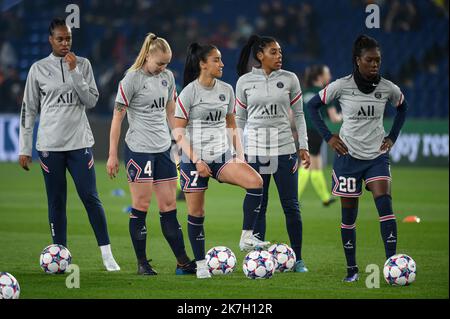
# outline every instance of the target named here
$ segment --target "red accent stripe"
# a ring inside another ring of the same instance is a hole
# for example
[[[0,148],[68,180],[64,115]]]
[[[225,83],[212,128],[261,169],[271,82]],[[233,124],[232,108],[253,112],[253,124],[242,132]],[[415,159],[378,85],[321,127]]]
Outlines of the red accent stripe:
[[[293,175],[297,170],[298,168],[298,162],[297,160],[292,170]]]
[[[94,158],[92,157],[90,161],[88,163],[88,169],[91,169],[94,164]]]
[[[154,180],[154,184],[158,184],[170,181],[176,180],[179,178],[177,177],[171,177],[173,178],[168,178],[164,179]]]
[[[362,193],[354,194],[343,193],[334,191],[332,191],[332,194],[336,196],[343,197],[352,197],[350,198],[356,197],[360,197]]]
[[[128,107],[129,105],[128,101],[123,90],[122,85],[123,84],[119,83],[119,86],[121,94],[126,106]]]
[[[153,178],[138,178],[140,179],[136,180],[136,183],[145,183],[152,182],[153,180]]]
[[[236,101],[242,108],[247,109],[247,106],[243,103],[237,98],[236,97]]]
[[[290,103],[291,106],[297,102],[301,97],[302,96],[302,92],[300,92]]]
[[[379,176],[375,177],[369,178],[365,180],[365,184],[367,184],[374,181],[381,180],[386,180],[391,181],[391,177],[387,176]]]
[[[179,96],[177,100],[178,101],[178,105],[180,106],[182,111],[184,115],[186,120],[188,119],[188,115],[186,111],[180,98]]]
[[[403,101],[404,96],[403,96],[402,92],[400,98],[400,99],[397,105],[397,107],[401,105]]]
[[[396,219],[395,215],[391,214],[393,215],[387,215],[379,218],[379,221],[382,222],[384,221]]]
[[[325,104],[326,104],[326,92],[328,85],[324,88],[324,95],[323,93],[322,103]]]
[[[44,171],[48,173],[50,173],[48,167],[41,161],[40,160],[40,164]]]
[[[341,223],[341,228],[344,229],[354,229],[356,228],[356,224],[350,225],[346,225]]]

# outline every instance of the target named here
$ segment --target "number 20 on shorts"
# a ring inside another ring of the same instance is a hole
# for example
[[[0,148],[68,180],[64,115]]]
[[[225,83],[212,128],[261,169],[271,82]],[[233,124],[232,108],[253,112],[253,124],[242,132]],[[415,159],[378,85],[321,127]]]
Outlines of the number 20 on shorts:
[[[353,177],[347,177],[349,178],[344,177],[340,176],[342,177],[339,177],[339,191],[342,192],[348,193],[352,193],[356,192],[356,179]]]

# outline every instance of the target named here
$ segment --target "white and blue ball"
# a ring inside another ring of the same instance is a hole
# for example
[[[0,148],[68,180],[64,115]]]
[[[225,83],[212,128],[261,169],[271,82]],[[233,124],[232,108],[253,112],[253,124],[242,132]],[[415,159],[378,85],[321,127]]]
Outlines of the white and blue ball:
[[[383,271],[384,277],[387,283],[391,285],[404,286],[409,285],[415,281],[416,277],[416,264],[414,260],[409,256],[405,254],[397,254],[392,256],[385,262]]]
[[[20,293],[20,286],[18,282],[14,276],[9,273],[5,272],[0,272],[0,299],[19,299]]]
[[[70,264],[72,259],[70,252],[67,248],[62,245],[52,244],[44,248],[40,256],[40,266],[46,273],[51,274],[59,274],[64,273]]]
[[[268,249],[269,253],[271,253],[274,258],[275,262],[275,270],[279,272],[287,272],[292,270],[295,264],[296,258],[295,253],[291,247],[286,244],[282,243],[278,243],[271,245]]]
[[[210,273],[214,275],[225,275],[233,272],[236,266],[236,262],[237,260],[235,254],[228,248],[224,246],[217,246],[210,249],[207,253],[205,257]]]
[[[274,259],[271,253],[266,250],[259,248],[248,253],[245,257],[243,263],[243,269],[244,273],[248,278],[253,279],[268,279],[272,277],[274,273],[276,268]]]

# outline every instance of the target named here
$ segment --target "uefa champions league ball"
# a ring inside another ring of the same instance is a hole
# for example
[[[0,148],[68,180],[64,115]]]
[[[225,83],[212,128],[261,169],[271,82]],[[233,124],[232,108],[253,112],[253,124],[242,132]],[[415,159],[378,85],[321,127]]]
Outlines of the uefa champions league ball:
[[[275,270],[279,272],[287,272],[292,270],[295,264],[296,258],[295,252],[287,244],[281,243],[277,243],[272,245],[268,249],[269,253],[271,253],[274,259],[275,263]]]
[[[0,299],[19,299],[20,293],[20,287],[18,282],[14,276],[6,272],[0,272]]]
[[[393,256],[392,256],[385,262],[383,271],[384,277],[387,283],[391,285],[405,286],[409,285],[415,281],[416,275],[416,264],[414,260],[410,256],[403,254],[398,254]]]
[[[243,263],[243,269],[244,273],[248,278],[253,279],[268,279],[272,277],[275,271],[275,261],[271,253],[261,248],[259,248],[248,253],[245,257]]]
[[[208,267],[211,274],[216,275],[224,275],[233,272],[236,266],[236,257],[234,253],[228,248],[224,246],[217,246],[210,249],[205,256]]]
[[[72,258],[69,250],[65,247],[61,245],[56,244],[52,244],[44,248],[40,256],[40,266],[46,273],[53,274],[60,274],[65,272],[67,268],[70,264]]]

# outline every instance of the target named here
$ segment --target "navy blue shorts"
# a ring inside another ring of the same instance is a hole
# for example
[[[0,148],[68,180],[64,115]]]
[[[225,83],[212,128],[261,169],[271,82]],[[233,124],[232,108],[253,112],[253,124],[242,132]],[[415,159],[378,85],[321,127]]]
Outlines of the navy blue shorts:
[[[155,184],[173,180],[177,180],[177,169],[175,164],[170,155],[170,147],[167,151],[159,153],[143,153],[131,151],[125,142],[125,165],[127,173],[128,182],[144,183],[151,182]]]
[[[205,191],[208,187],[209,177],[201,177],[198,173],[195,164],[183,153],[181,157],[180,168],[180,184],[182,192],[198,192]],[[234,159],[234,156],[228,151],[209,163],[205,161],[208,165],[212,172],[212,177],[220,182],[220,175],[223,169],[228,163]]]
[[[386,180],[391,181],[389,155],[385,153],[372,160],[362,160],[354,158],[348,154],[343,156],[335,155],[332,176],[332,194],[336,196],[347,197],[359,197],[362,193],[362,180],[366,185],[366,189],[368,183],[378,180]]]

